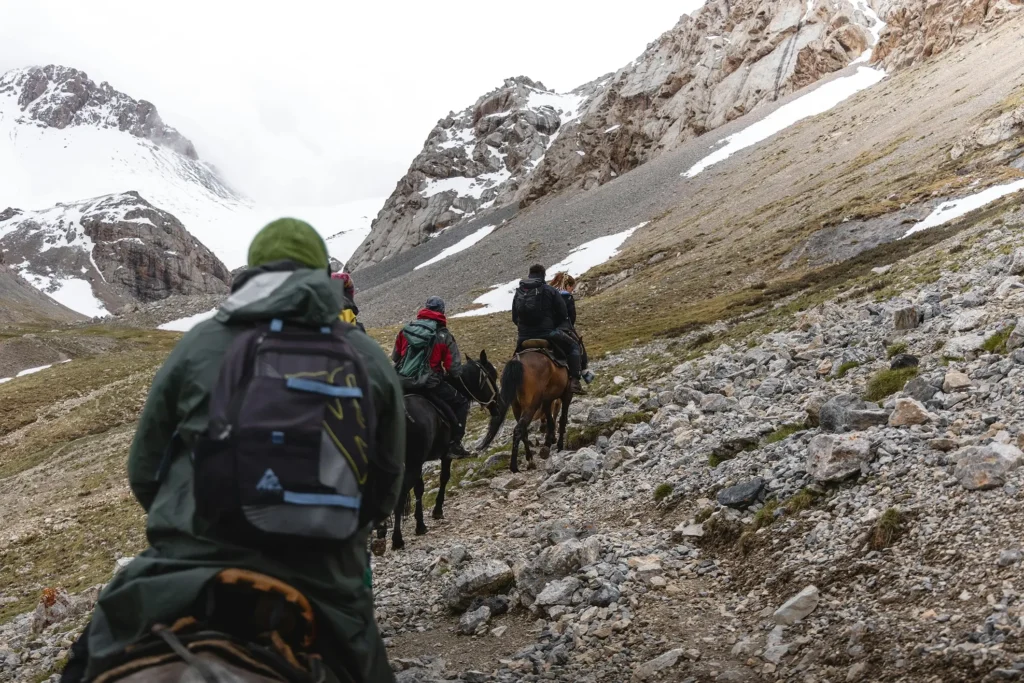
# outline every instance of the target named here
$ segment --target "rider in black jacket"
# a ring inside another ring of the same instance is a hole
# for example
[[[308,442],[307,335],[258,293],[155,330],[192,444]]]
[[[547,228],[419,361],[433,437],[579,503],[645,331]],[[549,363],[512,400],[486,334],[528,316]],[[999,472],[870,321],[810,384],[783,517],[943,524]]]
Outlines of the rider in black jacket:
[[[518,328],[518,346],[528,339],[544,339],[563,352],[568,362],[568,369],[574,393],[584,393],[580,384],[581,362],[580,350],[576,340],[559,328],[570,320],[565,301],[558,291],[545,282],[546,271],[543,265],[535,265],[530,268],[528,278],[520,281],[513,300],[512,319]]]

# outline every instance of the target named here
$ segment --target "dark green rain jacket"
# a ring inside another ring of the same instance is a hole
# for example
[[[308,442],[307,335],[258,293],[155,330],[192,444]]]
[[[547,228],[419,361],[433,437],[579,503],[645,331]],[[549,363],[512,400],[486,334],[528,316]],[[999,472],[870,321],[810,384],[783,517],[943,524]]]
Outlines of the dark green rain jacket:
[[[192,532],[193,502],[190,445],[207,426],[207,404],[224,355],[235,336],[250,325],[274,318],[317,326],[337,321],[341,305],[326,271],[302,268],[285,272],[260,269],[248,273],[214,318],[198,325],[185,335],[156,375],[131,448],[128,465],[131,488],[148,515],[147,534],[151,546],[116,576],[101,594],[88,634],[89,661],[85,678],[91,679],[127,646],[145,635],[153,623],[170,623],[193,607],[209,581],[224,568],[238,567],[277,577],[305,593],[317,611],[319,631],[330,630],[337,642],[346,643],[356,674],[367,683],[394,681],[374,618],[367,544],[371,523],[393,511],[403,473],[405,428],[402,390],[388,358],[372,338],[353,330],[347,338],[366,361],[378,413],[376,451],[364,496],[364,526],[342,553],[273,558],[243,547],[232,547],[197,536]],[[182,435],[168,455],[166,474],[158,483],[158,474],[176,429]]]

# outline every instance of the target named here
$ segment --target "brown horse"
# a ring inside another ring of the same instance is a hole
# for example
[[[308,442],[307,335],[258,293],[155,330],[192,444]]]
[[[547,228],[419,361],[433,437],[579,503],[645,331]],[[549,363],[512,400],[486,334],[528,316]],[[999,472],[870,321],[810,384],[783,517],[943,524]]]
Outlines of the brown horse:
[[[492,419],[490,427],[480,450],[486,449],[506,419],[508,407],[512,408],[516,423],[513,435],[510,469],[514,473],[518,472],[518,446],[522,441],[529,468],[534,469],[533,458],[528,437],[529,426],[537,414],[544,416],[546,427],[545,445],[541,452],[542,457],[547,457],[555,440],[555,424],[552,413],[553,404],[559,400],[561,404],[557,448],[562,450],[572,392],[567,370],[555,364],[541,349],[546,342],[528,342],[523,345],[529,347],[518,353],[504,366],[501,383],[501,407],[497,419]]]

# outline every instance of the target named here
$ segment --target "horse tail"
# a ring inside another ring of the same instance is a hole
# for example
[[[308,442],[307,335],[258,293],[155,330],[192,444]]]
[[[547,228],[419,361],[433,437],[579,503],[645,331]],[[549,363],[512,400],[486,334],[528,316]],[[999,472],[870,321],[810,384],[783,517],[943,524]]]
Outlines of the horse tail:
[[[523,384],[525,372],[523,364],[519,358],[514,358],[505,365],[502,375],[500,394],[503,405],[510,406],[517,395]]]
[[[479,450],[487,449],[505,423],[509,409],[523,383],[524,377],[524,366],[518,358],[512,358],[505,366],[502,374],[498,405],[496,412],[492,414],[487,434],[479,447]]]

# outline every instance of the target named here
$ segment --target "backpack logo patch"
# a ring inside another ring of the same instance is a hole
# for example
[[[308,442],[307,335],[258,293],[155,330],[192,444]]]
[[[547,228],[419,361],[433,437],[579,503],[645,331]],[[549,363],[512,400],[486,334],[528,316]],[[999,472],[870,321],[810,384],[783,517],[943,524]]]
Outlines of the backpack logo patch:
[[[256,488],[259,491],[279,492],[283,490],[283,488],[277,476],[269,467],[264,473],[259,482],[257,483]]]

